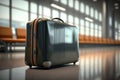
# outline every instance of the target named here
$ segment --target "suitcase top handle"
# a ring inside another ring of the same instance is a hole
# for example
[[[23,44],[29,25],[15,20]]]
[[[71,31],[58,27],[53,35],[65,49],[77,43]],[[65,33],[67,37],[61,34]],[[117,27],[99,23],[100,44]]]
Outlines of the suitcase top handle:
[[[53,18],[50,20],[54,20],[52,21],[57,20],[58,20],[62,22],[63,24],[64,22],[62,19],[58,18]]]

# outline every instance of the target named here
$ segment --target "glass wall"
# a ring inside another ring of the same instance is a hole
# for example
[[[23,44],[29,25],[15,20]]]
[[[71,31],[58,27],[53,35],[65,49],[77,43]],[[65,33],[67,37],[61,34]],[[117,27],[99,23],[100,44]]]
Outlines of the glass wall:
[[[67,14],[63,12],[60,13],[60,18],[65,22],[67,23]]]
[[[15,28],[19,27],[24,28],[26,28],[26,24],[30,19],[30,21],[33,20],[39,16],[40,17],[51,18],[58,17],[62,19],[67,23],[71,25],[73,25],[77,26],[79,30],[79,34],[91,36],[102,37],[102,24],[103,18],[102,11],[101,11],[96,7],[92,6],[97,3],[93,3],[93,5],[91,5],[87,3],[82,0],[49,0],[51,1],[44,4],[40,1],[36,2],[36,0],[31,0],[29,3],[29,0],[11,0],[12,2],[12,16],[11,14],[12,24],[13,34],[15,34]],[[4,26],[9,27],[10,25],[9,20],[10,17],[9,12],[10,14],[9,0],[4,0],[0,1],[0,12],[1,10],[0,19],[0,26]],[[116,31],[117,30],[115,34],[116,37],[114,38],[119,39],[120,39],[120,22],[119,24],[117,20],[115,23],[116,27]],[[51,7],[50,2],[55,3],[62,7],[66,9],[67,10],[63,11],[59,9]],[[110,26],[112,25],[112,21],[110,16],[110,21],[109,21]],[[85,19],[86,17],[90,19],[92,19],[92,21],[87,20]],[[37,3],[39,2],[39,4]]]
[[[12,17],[11,15],[12,19],[12,28],[14,36],[16,33],[15,32],[15,28],[26,28],[26,24],[28,21],[28,1],[20,0],[12,0]],[[32,4],[32,3],[31,2],[31,4]],[[31,6],[31,8],[32,8],[32,7]]]
[[[59,13],[58,10],[52,9],[52,18],[59,17]]]
[[[9,0],[3,0],[1,1],[0,2],[0,26],[9,27],[10,23],[9,25]]]
[[[85,20],[81,19],[80,20],[80,26],[79,30],[80,34],[84,35],[85,33],[85,26],[84,28],[85,24]]]
[[[115,21],[115,38],[116,40],[120,40],[120,23],[117,21]]]

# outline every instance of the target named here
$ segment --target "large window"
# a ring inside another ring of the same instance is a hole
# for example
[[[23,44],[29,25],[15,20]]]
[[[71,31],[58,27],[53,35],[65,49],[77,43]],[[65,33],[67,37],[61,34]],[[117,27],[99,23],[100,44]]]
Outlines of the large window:
[[[1,10],[0,15],[0,26],[7,26],[8,28],[9,24],[9,8],[8,7],[0,6],[0,12]]]
[[[115,28],[119,27],[118,26],[118,22],[116,20],[115,22]]]
[[[115,24],[115,38],[116,40],[120,40],[120,25],[116,19]]]
[[[15,28],[22,27],[22,28],[26,28],[26,24],[28,21],[28,13],[20,10],[14,9],[12,9],[12,28],[14,36],[15,34]]]
[[[43,13],[42,8],[42,7],[43,6],[39,5],[39,18],[43,17],[42,16],[42,11]]]
[[[120,23],[118,27],[118,31],[120,34]]]
[[[12,6],[18,8],[25,10],[29,11],[28,10],[28,1],[22,0],[12,0]],[[31,3],[32,7],[32,10],[30,11],[34,11],[36,8],[36,6],[33,6],[33,3]],[[7,0],[3,0],[5,1]],[[35,5],[35,4],[34,3],[34,5]]]
[[[31,21],[37,18],[37,14],[31,13]]]
[[[0,2],[2,4],[9,5],[9,0],[3,0],[1,1]]]
[[[52,18],[59,17],[59,13],[58,10],[54,10],[53,8],[52,13]]]
[[[72,15],[68,15],[68,23],[72,25],[73,25],[73,16]]]
[[[87,20],[85,23],[85,35],[89,35],[90,33],[89,26],[89,22]]]
[[[102,21],[102,13],[99,13],[99,21]]]
[[[73,1],[75,0],[67,0],[69,1],[68,6],[72,8],[73,8]],[[65,0],[63,0],[63,1],[64,1]]]
[[[112,26],[112,17],[109,17],[109,26]]]
[[[80,12],[83,13],[85,12],[85,7],[84,3],[81,2],[80,7]]]
[[[79,29],[80,33],[81,34],[85,34],[85,23],[84,19],[80,19],[80,31]]]
[[[30,15],[31,18],[29,19],[34,20],[36,17],[37,19],[37,4],[33,3],[29,4],[31,5],[31,11],[30,9],[31,13],[31,17]]]
[[[90,12],[89,10],[89,6],[87,4],[86,6],[85,12],[88,16]]]
[[[79,30],[79,21],[78,17],[75,17],[75,25]]]
[[[92,22],[90,25],[90,36],[94,36],[94,24]]]
[[[77,0],[75,0],[75,10],[79,10],[79,1]]]
[[[37,4],[33,3],[31,3],[31,12],[37,13]]]
[[[102,27],[103,26],[99,25],[98,37],[102,37]]]
[[[91,6],[90,12],[90,16],[93,17],[94,17],[94,10]]]
[[[98,20],[98,12],[99,11],[95,10],[95,19]]]
[[[21,27],[26,28],[26,24],[28,21],[28,13],[20,10],[14,9],[12,9],[12,25],[13,35],[16,35],[15,34],[15,28]],[[14,37],[15,37],[16,36],[14,36]]]
[[[60,18],[65,22],[67,22],[67,17],[66,13],[62,12],[61,11]]]
[[[98,26],[99,25],[95,24],[95,36],[98,37]]]
[[[67,0],[60,0],[61,3],[67,5]]]
[[[46,7],[43,7],[43,17],[47,18],[51,18],[51,13],[50,8]]]
[[[81,19],[80,21],[80,25],[84,26],[85,25],[84,21],[85,23],[84,19]]]
[[[118,40],[118,34],[119,33],[115,32],[115,39]]]
[[[23,22],[27,22],[28,20],[28,13],[20,10],[14,9],[12,9],[12,14],[13,12],[12,17],[13,21]],[[17,25],[18,27],[18,24]],[[20,28],[20,25],[19,26]]]
[[[13,30],[13,34],[15,38],[15,28],[18,28],[19,27],[19,28],[26,28],[26,25],[28,21],[28,1],[20,0],[17,1],[17,0],[12,0],[12,30]],[[34,3],[31,3],[31,10],[32,12],[35,12],[34,10],[35,10],[35,7],[33,5],[35,5]],[[32,14],[31,17],[32,17]],[[33,8],[34,7],[34,9]],[[33,7],[32,7],[33,6]]]
[[[92,36],[101,37],[102,35],[102,16],[102,12],[97,10],[97,8],[92,6],[92,5],[87,4],[83,1],[82,3],[80,0],[54,0],[55,3],[60,6],[68,9],[68,12],[64,11],[64,12],[51,7],[52,6],[40,3],[39,5],[34,1],[31,0],[29,6],[29,0],[12,0],[10,1],[12,1],[12,17],[11,15],[12,23],[12,27],[14,31],[15,32],[14,28],[15,29],[17,27],[23,27],[25,28],[29,18],[31,22],[32,21],[39,16],[41,19],[41,17],[48,18],[53,18],[57,17],[63,19],[66,23],[77,26],[79,29],[80,34],[88,35]],[[9,0],[2,0],[1,2],[0,0],[0,4],[4,4],[2,5],[0,5],[0,12],[1,10],[0,17],[0,25],[3,26],[7,26],[11,25],[9,23],[10,18],[9,13]],[[116,22],[115,20],[115,26],[116,30],[117,30],[119,25],[117,20]],[[86,17],[90,17],[90,19],[88,20],[92,19],[93,21],[86,21],[85,19]],[[117,31],[114,32],[118,32],[117,33],[118,39],[120,35],[120,29]],[[109,25],[112,26],[112,21],[110,16],[109,23]],[[30,14],[29,11],[29,7],[30,9]],[[39,9],[39,12],[36,10]],[[57,4],[57,3],[61,2],[59,3],[61,4]],[[74,11],[76,12],[73,12]]]

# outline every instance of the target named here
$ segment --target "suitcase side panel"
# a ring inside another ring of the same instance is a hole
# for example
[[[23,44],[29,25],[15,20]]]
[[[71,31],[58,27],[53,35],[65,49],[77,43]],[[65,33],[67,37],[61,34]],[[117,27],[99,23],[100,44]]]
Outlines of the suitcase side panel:
[[[49,30],[48,28],[49,35],[48,33],[49,37],[49,42],[48,46],[49,44],[48,53],[49,55],[48,56],[50,61],[52,61],[53,65],[64,64],[64,63],[75,62],[77,61],[79,56],[78,55],[77,35],[75,33],[75,29],[74,29],[75,27],[59,23],[55,23],[55,22],[50,21],[47,23]],[[66,29],[71,29],[70,32],[71,33],[72,33],[71,35],[67,34],[64,33],[66,33]],[[66,42],[67,40],[69,37],[67,36],[70,36],[70,40],[71,39],[72,39],[72,43],[71,41]],[[75,39],[72,38],[77,38]],[[67,37],[68,37],[67,39],[66,37]]]
[[[27,23],[27,32],[26,30],[27,34],[25,35],[27,35],[26,39],[26,43],[25,54],[25,61],[26,65],[32,65],[31,60],[31,53],[30,55],[31,51],[32,47],[31,49],[32,46],[31,41],[32,36],[30,35],[32,34],[31,29],[32,31],[31,23]]]
[[[43,66],[43,62],[46,61],[47,61],[47,46],[46,48],[47,40],[47,35],[46,34],[47,30],[46,32],[47,28],[46,30],[47,25],[46,24],[46,20],[44,21],[40,21],[36,24],[37,28],[36,26],[36,32],[35,33],[37,34],[34,34],[33,30],[32,23],[28,23],[27,26],[27,38],[26,42],[25,57],[25,61],[26,65],[30,65],[32,66],[36,65],[34,63],[34,61],[36,58],[37,64],[36,66]],[[34,53],[33,48],[35,45],[35,40],[36,40],[36,50]],[[35,35],[36,37],[36,39],[33,39],[34,37]]]
[[[48,32],[47,29],[46,21],[40,21],[39,23],[38,21],[37,34],[36,39],[37,45],[36,43],[37,49],[36,48],[37,53],[36,51],[37,55],[36,53],[37,58],[37,62],[39,66],[43,66],[44,61],[48,61],[47,58],[48,53],[47,55],[48,52],[47,49],[48,38],[47,33]]]

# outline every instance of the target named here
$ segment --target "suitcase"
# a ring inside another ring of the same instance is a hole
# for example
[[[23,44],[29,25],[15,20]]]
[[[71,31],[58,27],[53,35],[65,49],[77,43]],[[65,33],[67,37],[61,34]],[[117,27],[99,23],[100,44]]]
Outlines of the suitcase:
[[[78,61],[79,53],[78,36],[78,31],[77,27],[66,24],[62,19],[58,18],[54,18],[50,20],[48,19],[42,18],[38,18],[31,22],[27,23],[27,37],[26,41],[25,56],[25,64],[27,65],[31,68],[33,66],[39,66],[45,68],[49,68],[53,66],[65,64],[70,63],[74,63],[74,64]]]

